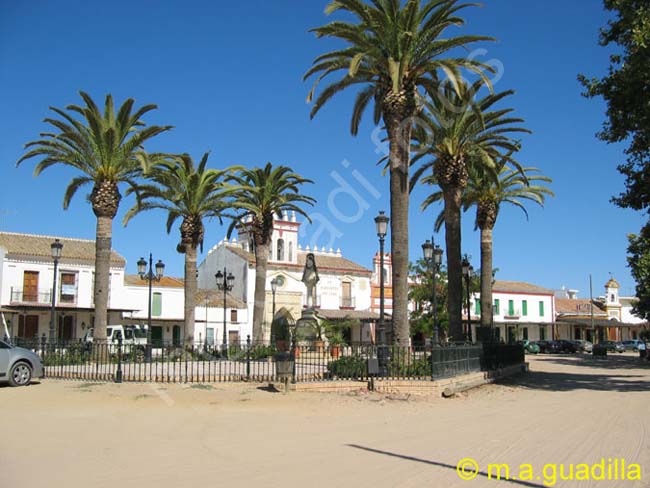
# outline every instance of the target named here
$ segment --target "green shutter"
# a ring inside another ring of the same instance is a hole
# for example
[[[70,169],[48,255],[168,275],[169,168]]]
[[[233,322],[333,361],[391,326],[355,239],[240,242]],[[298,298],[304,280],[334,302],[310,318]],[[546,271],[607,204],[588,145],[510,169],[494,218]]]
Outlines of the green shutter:
[[[523,300],[522,303],[522,314],[523,316],[527,316],[527,300]]]
[[[511,317],[515,315],[514,308],[514,300],[509,300],[508,303],[508,315]]]
[[[541,301],[539,303],[539,313],[540,317],[543,317],[544,315],[544,303],[545,302]]]
[[[500,313],[500,301],[499,299],[495,299],[494,302],[494,315],[499,315]]]
[[[152,316],[160,316],[162,313],[162,294],[160,293],[153,293],[152,300]]]
[[[480,300],[476,300],[475,303],[475,315],[480,315],[481,311]]]

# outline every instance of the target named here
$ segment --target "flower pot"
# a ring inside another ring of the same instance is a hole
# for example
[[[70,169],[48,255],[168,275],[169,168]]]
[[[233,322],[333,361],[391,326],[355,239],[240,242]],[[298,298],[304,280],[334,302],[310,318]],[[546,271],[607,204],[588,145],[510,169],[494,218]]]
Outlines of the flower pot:
[[[315,352],[322,354],[324,350],[324,341],[322,340],[317,340],[313,342]]]
[[[331,357],[336,358],[337,358],[340,356],[341,350],[340,345],[330,346],[330,353]]]

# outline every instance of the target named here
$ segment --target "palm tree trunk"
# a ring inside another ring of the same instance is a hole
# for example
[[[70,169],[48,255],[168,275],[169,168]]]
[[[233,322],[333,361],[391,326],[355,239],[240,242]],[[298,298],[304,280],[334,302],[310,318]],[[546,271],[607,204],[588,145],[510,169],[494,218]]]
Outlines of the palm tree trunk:
[[[492,281],[493,277],[492,273],[493,269],[492,257],[493,251],[492,228],[485,226],[480,229],[481,249],[481,294],[480,298],[481,310],[480,308],[481,316],[480,321],[482,327],[491,327],[492,323]]]
[[[392,283],[392,320],[393,340],[396,345],[407,347],[410,343],[410,324],[408,306],[409,237],[408,233],[409,205],[409,168],[411,129],[411,124],[402,123],[398,124],[394,123],[389,130],[390,148],[390,190]]]
[[[196,297],[197,287],[197,269],[196,265],[197,259],[197,246],[191,243],[184,245],[185,258],[184,281],[184,342],[186,348],[191,348],[194,344],[195,318]]]
[[[443,192],[445,204],[444,212],[445,220],[445,235],[447,255],[448,281],[448,293],[447,302],[449,321],[449,333],[452,341],[464,341],[462,322],[462,294],[463,290],[462,281],[461,254],[461,205],[462,189],[457,187],[444,187]]]
[[[109,285],[110,275],[110,263],[112,243],[112,218],[107,216],[97,216],[95,260],[94,295],[95,318],[93,335],[95,339],[102,340],[106,340],[106,332],[108,317]]]
[[[266,281],[269,252],[269,242],[261,244],[256,243],[255,249],[256,265],[255,287],[254,296],[253,319],[253,341],[256,343],[264,342],[267,338],[267,327],[264,323],[266,296]]]

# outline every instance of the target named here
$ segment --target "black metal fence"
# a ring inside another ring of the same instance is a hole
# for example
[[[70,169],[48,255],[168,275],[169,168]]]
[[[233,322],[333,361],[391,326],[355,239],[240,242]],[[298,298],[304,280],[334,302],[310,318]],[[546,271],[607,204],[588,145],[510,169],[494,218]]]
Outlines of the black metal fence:
[[[163,382],[194,382],[203,383],[245,381],[263,382],[278,381],[286,378],[286,372],[291,372],[289,381],[300,382],[335,380],[368,380],[373,377],[396,380],[433,380],[474,372],[492,370],[525,362],[523,346],[500,344],[453,344],[430,347],[404,347],[390,346],[381,351],[374,345],[338,346],[319,343],[286,346],[282,344],[254,344],[250,341],[225,346],[200,343],[186,347],[171,343],[160,343],[152,345],[116,342],[108,343],[60,342],[50,343],[42,340],[18,341],[18,345],[34,350],[42,359],[47,377],[104,381]]]

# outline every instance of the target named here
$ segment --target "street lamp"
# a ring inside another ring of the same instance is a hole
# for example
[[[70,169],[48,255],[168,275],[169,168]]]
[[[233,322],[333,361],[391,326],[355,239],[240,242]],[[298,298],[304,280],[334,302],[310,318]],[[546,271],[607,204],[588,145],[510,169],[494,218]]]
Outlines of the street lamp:
[[[220,270],[215,274],[216,282],[218,289],[224,291],[223,302],[223,330],[222,347],[224,352],[227,352],[226,318],[226,305],[227,293],[233,289],[235,278],[231,273],[227,272],[227,270],[224,266],[223,274]]]
[[[433,312],[433,325],[434,333],[433,344],[439,344],[439,328],[437,320],[437,296],[436,283],[437,275],[442,259],[443,252],[441,248],[433,243],[436,241],[434,240],[433,235],[431,241],[427,240],[422,246],[423,252],[425,259],[432,266],[433,298],[432,302]]]
[[[380,249],[380,268],[379,272],[380,282],[380,315],[378,324],[377,337],[378,364],[381,376],[387,375],[387,349],[385,333],[384,315],[385,305],[384,276],[384,246],[389,220],[384,211],[380,211],[378,216],[373,220],[375,220],[377,235],[379,239]]]
[[[278,285],[278,281],[277,278],[273,278],[270,283],[272,292],[272,309],[271,332],[271,343],[275,345],[275,336],[274,332],[273,327],[276,311],[276,293]]]
[[[51,301],[51,318],[49,332],[49,336],[50,342],[54,342],[56,339],[56,322],[55,324],[56,313],[55,309],[56,305],[57,283],[57,279],[58,265],[62,252],[63,245],[58,238],[51,244],[51,254],[54,262],[53,283]]]
[[[148,321],[147,338],[146,359],[151,359],[152,335],[152,284],[154,281],[159,282],[163,277],[165,265],[160,259],[155,266],[155,274],[154,270],[152,254],[150,254],[148,263],[149,267],[147,271],[147,262],[142,256],[137,263],[138,274],[139,274],[141,280],[147,281],[149,285],[148,290]]]
[[[463,276],[465,277],[466,283],[467,305],[467,320],[466,339],[471,342],[472,338],[471,332],[470,299],[470,281],[473,272],[473,268],[469,262],[467,254],[465,255],[461,264]]]

